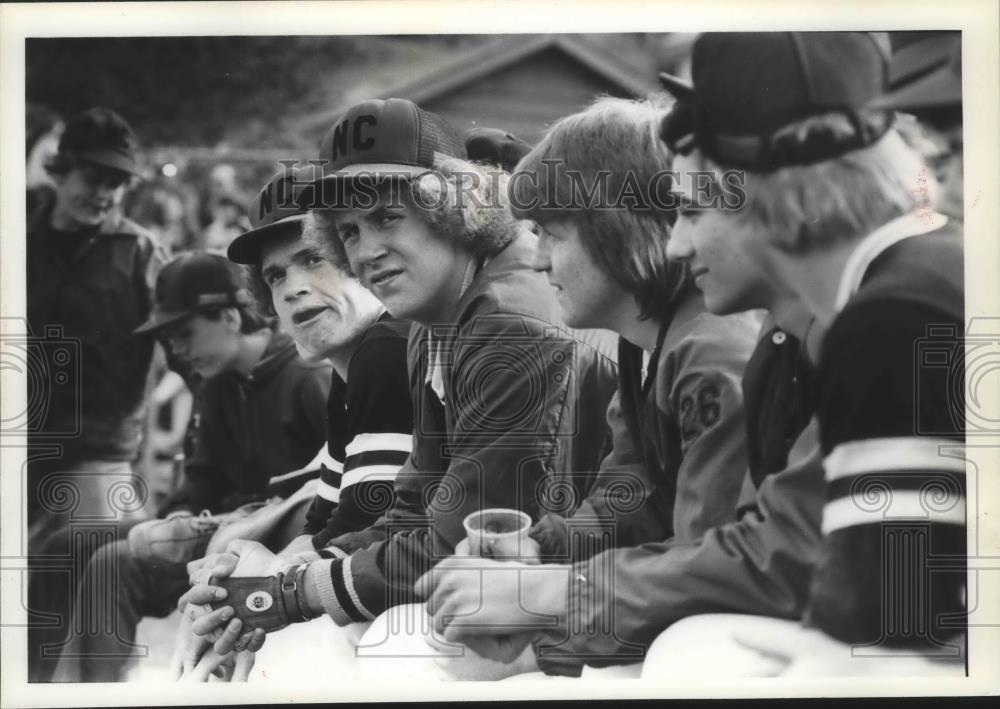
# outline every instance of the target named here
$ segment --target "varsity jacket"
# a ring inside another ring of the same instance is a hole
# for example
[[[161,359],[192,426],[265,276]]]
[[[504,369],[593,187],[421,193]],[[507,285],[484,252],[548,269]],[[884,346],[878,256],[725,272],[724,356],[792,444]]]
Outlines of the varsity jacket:
[[[740,380],[760,329],[760,318],[751,312],[721,318],[705,311],[701,294],[692,288],[669,321],[662,325],[656,348],[651,354],[649,372],[643,381],[642,350],[623,339],[619,339],[619,387],[606,416],[613,435],[613,450],[603,462],[592,491],[571,519],[547,514],[532,531],[545,561],[577,560],[614,546],[629,546],[675,538],[678,542],[699,539],[708,529],[734,520],[742,492],[753,496],[747,473],[746,438]]]
[[[487,507],[521,508],[535,519],[548,510],[567,513],[565,493],[579,483],[569,471],[593,471],[607,452],[608,438],[604,415],[616,385],[614,336],[604,331],[569,331],[561,321],[559,306],[545,276],[531,269],[536,237],[525,231],[481,267],[459,300],[447,325],[430,328],[413,326],[407,351],[415,423],[412,452],[396,479],[396,505],[372,528],[359,535],[330,540],[333,546],[352,555],[320,563],[318,590],[325,610],[339,624],[370,620],[391,606],[414,601],[413,584],[464,537],[463,519],[470,513]]]
[[[309,364],[298,356],[293,340],[285,333],[274,333],[260,360],[248,377],[234,371],[226,371],[204,382],[200,393],[201,403],[193,457],[186,466],[184,482],[160,511],[160,517],[182,508],[196,513],[205,508],[215,513],[231,510],[242,504],[266,498],[268,482],[272,475],[301,467],[310,461],[326,439],[326,406],[333,368],[327,363]]]
[[[34,212],[28,215],[26,250],[27,317],[37,361],[44,367],[39,377],[28,377],[28,400],[46,405],[30,442],[61,444],[63,457],[51,464],[64,466],[85,460],[131,461],[137,456],[145,418],[144,393],[155,341],[151,335],[133,335],[133,330],[147,319],[152,306],[152,288],[167,255],[151,234],[116,212],[95,229],[72,233],[57,232],[49,225],[56,196],[51,189],[43,188],[29,193]]]
[[[665,538],[607,550],[588,559],[577,558],[571,566],[566,613],[552,620],[553,627],[540,635],[534,644],[538,665],[545,673],[578,676],[585,665],[601,666],[641,662],[650,643],[671,624],[690,615],[717,612],[745,613],[799,619],[807,603],[810,574],[821,550],[820,519],[823,502],[823,473],[816,422],[808,419],[814,407],[813,374],[800,341],[766,322],[742,381],[748,438],[754,437],[769,422],[781,435],[762,437],[757,449],[763,451],[756,468],[751,459],[750,473],[759,488],[753,502],[737,520],[709,528],[700,539]]]
[[[842,276],[836,305],[839,312],[824,338],[820,362],[819,421],[827,487],[823,519],[825,554],[814,576],[807,622],[846,643],[928,649],[941,653],[965,627],[966,511],[965,507],[964,306],[963,253],[960,227],[935,214],[912,214],[885,225],[862,241],[850,256]]]
[[[317,494],[308,511],[303,533],[311,535],[315,548],[323,548],[333,537],[367,528],[393,505],[395,480],[410,451],[412,444],[413,414],[407,374],[406,349],[410,322],[394,319],[387,312],[364,333],[348,364],[346,385],[343,398],[330,397],[328,411],[328,459],[323,463]]]

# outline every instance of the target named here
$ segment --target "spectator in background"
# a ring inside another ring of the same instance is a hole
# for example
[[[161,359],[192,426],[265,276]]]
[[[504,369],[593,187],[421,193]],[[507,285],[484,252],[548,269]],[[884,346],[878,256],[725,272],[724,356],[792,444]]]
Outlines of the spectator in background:
[[[199,190],[200,194],[198,213],[198,219],[201,230],[207,227],[213,220],[212,208],[217,199],[225,195],[239,192],[236,169],[228,163],[220,163],[212,166]]]
[[[224,254],[234,239],[252,228],[248,219],[243,199],[234,191],[217,196],[211,206],[212,219],[202,234],[202,243],[205,250],[210,252]]]
[[[934,205],[939,212],[958,221],[964,221],[962,74],[961,59],[961,34],[956,32],[905,32],[893,41],[893,54],[890,66],[890,92],[873,105],[911,114],[916,117],[923,140],[915,140],[915,147],[921,152],[933,177],[940,185]]]
[[[172,255],[191,249],[194,245],[194,233],[191,229],[190,201],[184,187],[158,175],[132,193],[126,202],[125,209],[130,216],[147,226],[156,236],[165,249]]]
[[[56,187],[41,186],[30,192],[27,237],[27,319],[32,333],[42,339],[75,342],[67,369],[77,373],[68,382],[28,380],[28,399],[47,403],[45,421],[29,438],[28,491],[29,555],[71,556],[80,564],[93,552],[92,541],[71,546],[72,516],[89,516],[115,523],[126,518],[131,496],[139,509],[144,497],[133,485],[132,462],[136,459],[146,418],[144,395],[154,347],[153,338],[133,332],[152,309],[152,287],[165,255],[153,235],[121,215],[121,201],[139,174],[136,134],[122,117],[107,108],[93,108],[70,119],[46,168]],[[69,613],[69,585],[64,571],[45,572],[33,561],[29,561],[29,610],[50,613],[65,623]],[[46,681],[52,673],[53,658],[41,656],[46,639],[58,643],[65,626],[50,628],[40,620],[29,624],[29,676],[32,681]],[[58,498],[69,485],[76,505],[70,510]],[[55,453],[40,454],[42,444],[56,446]],[[130,491],[123,498],[110,495],[112,489]]]
[[[44,106],[28,104],[26,115],[26,187],[29,191],[42,186],[54,187],[55,183],[45,167],[51,158],[58,152],[59,140],[65,127],[63,120],[54,112]]]

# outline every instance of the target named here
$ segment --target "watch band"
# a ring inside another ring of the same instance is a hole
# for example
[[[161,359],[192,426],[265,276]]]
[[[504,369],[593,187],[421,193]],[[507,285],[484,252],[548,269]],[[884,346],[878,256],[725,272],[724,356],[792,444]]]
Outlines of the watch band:
[[[308,566],[306,562],[297,567],[295,574],[295,587],[296,585],[295,595],[296,601],[303,620],[308,620],[316,617],[320,614],[311,613],[306,600],[305,583],[305,576]]]
[[[304,565],[298,565],[278,574],[278,585],[281,592],[282,600],[286,614],[290,622],[300,622],[305,619],[302,613],[296,593],[298,580],[297,573],[300,569],[304,569]]]

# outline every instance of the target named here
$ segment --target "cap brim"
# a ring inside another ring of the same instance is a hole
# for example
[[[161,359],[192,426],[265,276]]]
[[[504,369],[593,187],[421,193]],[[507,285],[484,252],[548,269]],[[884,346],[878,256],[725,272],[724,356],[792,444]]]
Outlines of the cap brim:
[[[694,98],[695,92],[693,84],[673,75],[663,72],[659,73],[659,79],[661,86],[679,100],[685,101],[689,101]]]
[[[871,107],[876,109],[897,110],[904,111],[935,108],[947,106],[960,106],[962,102],[962,79],[948,66],[944,66],[919,80],[883,95],[872,102]]]
[[[361,163],[347,166],[320,178],[319,182],[327,182],[339,179],[366,179],[381,179],[398,177],[409,178],[417,177],[433,170],[433,168],[421,166],[401,164],[379,163],[365,164]]]
[[[115,169],[132,176],[141,176],[142,174],[137,165],[134,159],[116,151],[102,150],[88,150],[77,153],[82,160],[106,167]]]
[[[305,213],[289,216],[275,222],[244,233],[233,240],[229,245],[227,251],[227,257],[232,262],[245,265],[257,265],[260,261],[260,250],[263,243],[285,231],[293,224],[300,224],[306,217]]]
[[[297,198],[296,205],[303,210],[320,209],[341,209],[344,205],[338,201],[332,204],[324,201],[328,194],[322,185],[329,185],[344,181],[379,181],[389,179],[414,179],[433,171],[433,168],[413,165],[381,163],[367,163],[347,166],[318,178],[311,187],[305,188]]]
[[[191,312],[186,311],[182,312],[159,312],[150,317],[146,322],[133,330],[133,334],[142,334],[151,333],[156,331],[181,320],[191,315]]]

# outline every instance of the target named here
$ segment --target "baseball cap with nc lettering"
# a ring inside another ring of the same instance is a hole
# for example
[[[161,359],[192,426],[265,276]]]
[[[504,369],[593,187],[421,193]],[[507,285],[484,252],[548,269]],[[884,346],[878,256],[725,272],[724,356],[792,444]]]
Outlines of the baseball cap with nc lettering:
[[[384,100],[368,100],[351,107],[336,119],[321,144],[320,157],[322,164],[324,182],[345,178],[358,178],[415,177],[435,169],[445,158],[467,160],[467,154],[462,140],[453,127],[438,115],[425,111],[409,100],[392,98]]]
[[[230,243],[227,252],[228,259],[236,263],[256,266],[260,261],[260,250],[263,243],[276,236],[286,234],[292,228],[301,229],[300,223],[306,218],[306,211],[300,206],[309,201],[307,193],[311,192],[316,181],[321,178],[322,172],[316,164],[307,163],[286,168],[272,176],[251,203],[248,215],[253,229],[239,236]]]

